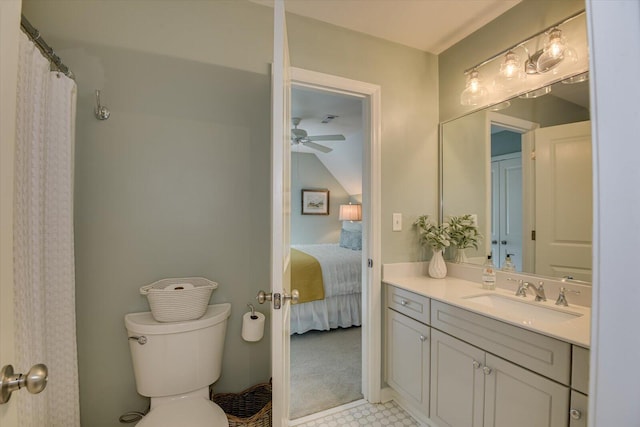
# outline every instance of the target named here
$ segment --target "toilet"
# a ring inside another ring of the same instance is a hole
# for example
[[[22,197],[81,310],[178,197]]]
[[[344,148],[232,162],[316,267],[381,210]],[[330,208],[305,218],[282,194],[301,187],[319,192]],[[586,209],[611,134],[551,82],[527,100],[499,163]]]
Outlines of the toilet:
[[[209,399],[209,385],[218,380],[221,372],[225,334],[231,307],[229,303],[208,305],[207,311],[201,318],[189,321],[165,323],[154,320],[151,312],[133,313],[125,315],[125,323],[128,334],[136,386],[138,393],[151,398],[150,412],[135,426],[142,427],[174,427],[180,425],[192,427],[229,427],[228,420],[223,410]]]

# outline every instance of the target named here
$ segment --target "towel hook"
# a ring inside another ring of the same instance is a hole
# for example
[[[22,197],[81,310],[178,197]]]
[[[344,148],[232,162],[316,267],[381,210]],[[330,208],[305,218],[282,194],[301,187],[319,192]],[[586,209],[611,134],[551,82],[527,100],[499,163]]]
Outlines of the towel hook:
[[[109,109],[105,106],[101,105],[100,98],[100,90],[96,90],[95,92],[96,100],[96,107],[94,111],[95,115],[98,120],[106,120],[110,117],[110,113]]]

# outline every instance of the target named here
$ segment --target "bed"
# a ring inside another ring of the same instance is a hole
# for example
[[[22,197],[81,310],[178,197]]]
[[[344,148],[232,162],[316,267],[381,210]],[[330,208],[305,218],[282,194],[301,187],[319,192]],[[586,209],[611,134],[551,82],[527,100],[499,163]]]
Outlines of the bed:
[[[313,245],[292,245],[292,249],[300,251],[315,258],[319,262],[322,275],[321,279],[324,290],[323,298],[291,305],[291,334],[302,334],[311,330],[325,330],[355,326],[361,326],[362,251],[343,247],[339,244],[315,244]],[[292,289],[297,288],[294,277],[292,274]],[[297,262],[292,256],[292,263]]]

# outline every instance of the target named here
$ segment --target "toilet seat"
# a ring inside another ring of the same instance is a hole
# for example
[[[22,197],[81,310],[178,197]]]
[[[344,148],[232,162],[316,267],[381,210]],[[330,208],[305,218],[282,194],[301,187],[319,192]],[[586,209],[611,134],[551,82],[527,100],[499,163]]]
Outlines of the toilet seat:
[[[160,405],[147,414],[135,427],[174,427],[178,426],[199,427],[229,427],[228,420],[223,410],[216,404],[204,398],[188,398],[174,402]]]

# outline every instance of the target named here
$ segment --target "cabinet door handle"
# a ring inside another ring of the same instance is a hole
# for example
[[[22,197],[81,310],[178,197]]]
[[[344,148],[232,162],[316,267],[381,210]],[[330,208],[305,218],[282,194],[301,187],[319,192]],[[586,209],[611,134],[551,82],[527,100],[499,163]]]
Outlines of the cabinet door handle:
[[[582,418],[582,414],[580,410],[575,409],[571,409],[570,412],[570,417],[575,420],[578,420]]]
[[[409,303],[409,301],[402,299],[400,302],[401,305],[404,306],[408,305]]]
[[[506,240],[502,240],[501,243],[502,245],[506,245],[507,243],[507,241]]]
[[[427,340],[427,337],[423,335],[420,335],[419,339],[423,342]]]
[[[473,368],[476,369],[480,369],[478,368],[482,367],[482,364],[481,363],[475,360],[474,360],[472,364]]]
[[[484,368],[483,366],[483,371],[485,375],[490,375],[492,372],[492,368],[485,366]]]

